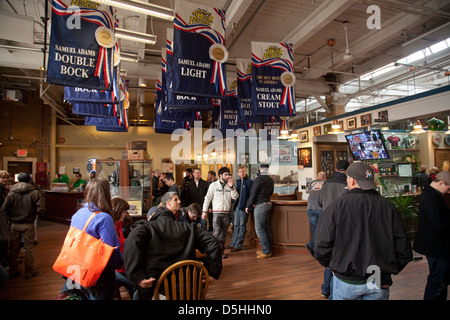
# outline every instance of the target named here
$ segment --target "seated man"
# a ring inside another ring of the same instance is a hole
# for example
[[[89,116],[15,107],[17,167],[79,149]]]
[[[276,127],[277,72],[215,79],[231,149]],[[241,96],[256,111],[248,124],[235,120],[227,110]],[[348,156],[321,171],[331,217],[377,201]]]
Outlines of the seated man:
[[[132,282],[138,285],[138,299],[152,299],[155,282],[166,268],[178,261],[196,259],[196,249],[206,254],[204,261],[205,266],[212,277],[218,279],[222,270],[221,248],[218,240],[208,232],[190,223],[180,223],[174,220],[174,216],[180,208],[180,201],[176,192],[168,192],[161,199],[164,207],[157,210],[152,216],[150,221],[140,221],[131,232],[126,240],[123,255],[125,263],[125,270],[128,277]]]

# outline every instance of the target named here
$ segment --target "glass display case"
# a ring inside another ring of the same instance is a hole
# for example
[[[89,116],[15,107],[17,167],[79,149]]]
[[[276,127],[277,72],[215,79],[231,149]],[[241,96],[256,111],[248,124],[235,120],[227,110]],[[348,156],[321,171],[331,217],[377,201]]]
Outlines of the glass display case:
[[[105,179],[109,181],[111,190],[111,197],[117,196],[127,201],[130,206],[129,213],[131,217],[141,217],[146,214],[152,205],[151,191],[152,165],[152,160],[108,160],[97,160],[97,176]]]

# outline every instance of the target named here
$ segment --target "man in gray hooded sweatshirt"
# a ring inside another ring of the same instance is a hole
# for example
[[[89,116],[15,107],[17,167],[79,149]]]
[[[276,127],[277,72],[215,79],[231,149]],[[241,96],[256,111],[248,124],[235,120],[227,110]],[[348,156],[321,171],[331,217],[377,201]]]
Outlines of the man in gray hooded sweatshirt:
[[[36,215],[45,213],[44,200],[40,192],[30,183],[31,179],[29,173],[21,172],[18,176],[19,183],[12,186],[3,204],[2,209],[5,213],[11,223],[10,250],[10,261],[9,278],[15,278],[20,274],[18,270],[18,261],[17,259],[19,254],[21,237],[23,236],[24,240],[25,258],[25,278],[29,279],[36,276],[40,273],[35,269],[33,249],[35,234],[34,222],[36,219]]]

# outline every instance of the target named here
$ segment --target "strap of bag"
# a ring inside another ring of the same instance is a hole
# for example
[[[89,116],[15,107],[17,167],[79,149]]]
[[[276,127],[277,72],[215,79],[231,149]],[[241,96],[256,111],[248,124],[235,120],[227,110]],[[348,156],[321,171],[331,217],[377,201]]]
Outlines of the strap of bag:
[[[100,211],[96,212],[94,212],[89,218],[86,223],[83,230],[82,230],[84,233],[88,225],[95,215],[99,213]]]

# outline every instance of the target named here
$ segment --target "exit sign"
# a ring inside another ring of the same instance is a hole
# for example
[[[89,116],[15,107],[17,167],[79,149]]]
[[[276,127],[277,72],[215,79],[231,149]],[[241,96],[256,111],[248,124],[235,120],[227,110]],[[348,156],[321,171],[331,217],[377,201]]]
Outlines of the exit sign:
[[[21,157],[23,158],[27,157],[27,150],[23,149],[18,149],[16,153],[17,157]]]

